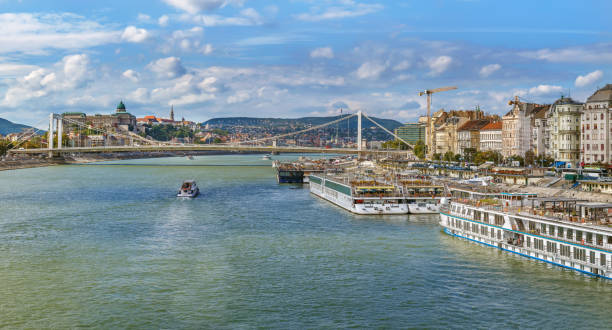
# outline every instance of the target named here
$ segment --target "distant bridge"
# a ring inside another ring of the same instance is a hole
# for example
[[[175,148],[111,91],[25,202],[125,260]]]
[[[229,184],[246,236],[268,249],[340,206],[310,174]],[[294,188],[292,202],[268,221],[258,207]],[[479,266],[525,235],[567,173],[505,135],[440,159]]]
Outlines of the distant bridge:
[[[15,147],[8,152],[12,154],[47,154],[51,157],[75,153],[105,153],[128,152],[177,152],[200,151],[243,152],[286,153],[314,153],[337,154],[385,154],[389,153],[410,155],[412,151],[388,150],[378,150],[363,148],[361,129],[363,116],[386,132],[407,145],[412,150],[413,146],[367,116],[360,111],[354,114],[323,124],[298,131],[265,138],[220,144],[188,144],[159,141],[144,138],[131,132],[124,133],[111,131],[99,128],[94,128],[81,122],[70,119],[58,114],[50,113],[49,118],[49,131],[48,141],[55,141],[54,136],[57,136],[57,146],[49,142],[47,148],[24,149],[17,146],[34,136],[34,132],[29,136],[22,137]],[[339,148],[292,146],[276,146],[276,140],[286,137],[299,134],[318,129],[349,119],[358,116],[357,142],[357,148]],[[128,145],[80,146],[66,147],[62,143],[64,123],[70,124],[82,129],[92,130],[109,137],[119,137],[123,141],[128,141]],[[272,145],[265,144],[272,141]]]

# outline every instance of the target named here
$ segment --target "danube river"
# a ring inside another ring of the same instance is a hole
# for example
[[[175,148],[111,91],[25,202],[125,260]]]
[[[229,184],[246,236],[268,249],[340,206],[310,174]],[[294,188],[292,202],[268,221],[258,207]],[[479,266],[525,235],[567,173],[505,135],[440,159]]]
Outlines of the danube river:
[[[612,322],[612,282],[594,279],[447,236],[437,226],[437,216],[366,217],[353,215],[309,194],[307,188],[277,184],[269,161],[262,161],[260,155],[238,156],[202,156],[192,160],[176,158],[122,161],[100,165],[62,166],[0,172],[0,327],[57,328],[89,327],[104,328],[241,328],[264,327],[286,328],[387,327],[479,327],[608,328]],[[196,179],[203,193],[194,200],[173,197],[183,179]]]

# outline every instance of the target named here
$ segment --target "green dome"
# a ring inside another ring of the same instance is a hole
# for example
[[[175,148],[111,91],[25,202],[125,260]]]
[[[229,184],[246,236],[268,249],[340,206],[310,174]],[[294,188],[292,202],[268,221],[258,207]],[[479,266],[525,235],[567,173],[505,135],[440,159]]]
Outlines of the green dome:
[[[125,112],[126,108],[123,102],[121,100],[120,102],[117,106],[117,110],[124,110]]]

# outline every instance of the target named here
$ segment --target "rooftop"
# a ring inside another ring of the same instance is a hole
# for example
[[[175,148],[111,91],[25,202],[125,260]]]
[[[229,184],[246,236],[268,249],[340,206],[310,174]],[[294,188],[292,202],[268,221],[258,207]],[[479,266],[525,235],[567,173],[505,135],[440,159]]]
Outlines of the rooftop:
[[[489,124],[489,120],[482,120],[478,119],[480,120],[471,120],[462,125],[458,130],[459,131],[475,131],[480,130],[484,127]]]
[[[612,84],[607,84],[602,88],[598,90],[591,96],[587,99],[587,102],[597,102],[608,101],[612,101]]]
[[[502,122],[500,121],[496,121],[498,122],[492,122],[486,125],[479,130],[502,130]]]

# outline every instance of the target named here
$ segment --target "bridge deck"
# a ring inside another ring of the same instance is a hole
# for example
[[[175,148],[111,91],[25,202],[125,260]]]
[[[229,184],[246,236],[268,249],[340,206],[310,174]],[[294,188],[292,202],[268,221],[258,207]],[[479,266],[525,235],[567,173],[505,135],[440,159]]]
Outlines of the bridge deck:
[[[331,148],[309,147],[287,147],[257,146],[242,146],[220,145],[159,145],[157,146],[111,146],[89,147],[66,147],[50,150],[46,148],[34,149],[12,149],[8,151],[9,153],[22,154],[45,154],[51,151],[55,154],[70,153],[102,153],[125,152],[145,152],[168,151],[232,151],[261,152],[270,153],[274,152],[283,153],[320,153],[343,154],[357,154],[358,150],[354,148]],[[369,150],[363,149],[361,153],[406,153],[410,151],[388,150]]]

